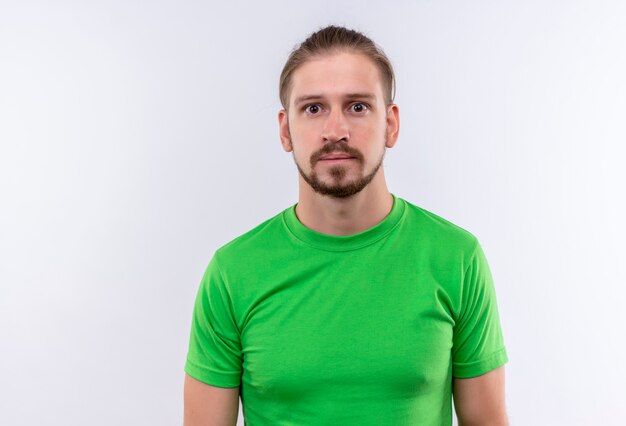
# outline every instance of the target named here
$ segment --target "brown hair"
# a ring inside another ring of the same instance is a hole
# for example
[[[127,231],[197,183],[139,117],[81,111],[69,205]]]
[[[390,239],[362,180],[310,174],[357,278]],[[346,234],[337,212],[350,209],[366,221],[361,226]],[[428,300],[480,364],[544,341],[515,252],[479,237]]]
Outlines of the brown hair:
[[[281,73],[279,84],[279,95],[282,106],[287,109],[291,81],[294,71],[313,56],[331,53],[335,51],[351,51],[362,54],[370,58],[379,69],[384,83],[385,100],[388,105],[392,102],[395,96],[395,76],[391,63],[381,48],[376,45],[371,39],[359,32],[345,28],[331,25],[321,29],[313,33],[290,53]]]

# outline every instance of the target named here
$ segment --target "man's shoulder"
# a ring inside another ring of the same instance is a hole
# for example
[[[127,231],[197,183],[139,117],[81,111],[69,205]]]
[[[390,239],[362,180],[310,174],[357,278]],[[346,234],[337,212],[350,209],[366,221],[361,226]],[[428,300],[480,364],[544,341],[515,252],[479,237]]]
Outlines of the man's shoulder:
[[[477,237],[470,231],[454,222],[420,206],[411,203],[405,200],[407,207],[408,222],[409,226],[413,227],[414,232],[421,237],[436,241],[442,244],[447,245],[463,246],[469,249],[474,248],[477,243]]]
[[[232,239],[218,248],[215,253],[221,258],[231,258],[235,257],[241,259],[242,256],[251,255],[258,251],[266,250],[283,241],[285,237],[285,229],[283,219],[283,215],[288,208],[267,219],[248,231]]]

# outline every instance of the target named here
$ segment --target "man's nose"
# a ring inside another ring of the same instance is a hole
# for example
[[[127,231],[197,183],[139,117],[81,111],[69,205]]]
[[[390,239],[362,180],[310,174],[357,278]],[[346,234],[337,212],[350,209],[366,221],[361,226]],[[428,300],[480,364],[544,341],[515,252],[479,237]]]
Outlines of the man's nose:
[[[350,137],[349,133],[348,124],[346,118],[340,109],[335,109],[329,113],[325,121],[322,133],[322,137],[325,143],[330,142],[336,142],[343,139],[347,143]]]

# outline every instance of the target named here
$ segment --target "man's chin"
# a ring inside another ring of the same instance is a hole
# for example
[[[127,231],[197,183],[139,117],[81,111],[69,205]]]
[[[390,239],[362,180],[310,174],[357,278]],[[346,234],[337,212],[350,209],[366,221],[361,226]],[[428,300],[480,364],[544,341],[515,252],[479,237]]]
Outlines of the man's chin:
[[[368,184],[363,185],[363,182],[351,182],[353,183],[338,185],[328,185],[320,184],[310,185],[313,190],[317,193],[321,195],[326,196],[337,198],[347,198],[357,194],[363,190]]]
[[[328,197],[336,199],[347,199],[354,196],[360,192],[360,191],[355,192],[353,191],[336,191],[324,192],[316,191],[316,193],[324,197]]]

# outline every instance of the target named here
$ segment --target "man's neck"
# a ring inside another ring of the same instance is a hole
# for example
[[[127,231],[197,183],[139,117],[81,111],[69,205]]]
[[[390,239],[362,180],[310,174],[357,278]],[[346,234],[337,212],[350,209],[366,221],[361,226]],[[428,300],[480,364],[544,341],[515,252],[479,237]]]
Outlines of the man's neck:
[[[367,230],[382,221],[391,211],[393,204],[393,198],[387,188],[383,173],[378,173],[371,183],[360,192],[350,197],[344,198],[338,198],[317,194],[300,176],[299,191],[300,195],[296,210],[296,214],[301,223],[308,228],[320,233],[338,236],[352,235]]]

